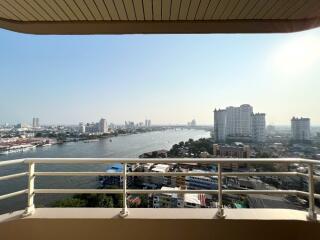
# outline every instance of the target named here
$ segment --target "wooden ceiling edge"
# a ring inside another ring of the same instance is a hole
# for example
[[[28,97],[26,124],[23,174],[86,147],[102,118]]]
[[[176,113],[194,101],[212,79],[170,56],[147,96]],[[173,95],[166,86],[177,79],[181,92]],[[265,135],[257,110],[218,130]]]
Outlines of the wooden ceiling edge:
[[[200,21],[82,21],[36,22],[17,21],[0,18],[0,28],[22,33],[30,34],[57,35],[78,35],[101,34],[186,34],[198,34],[221,33],[285,33],[296,32],[316,28],[320,26],[320,17],[319,18],[292,20],[222,20]]]

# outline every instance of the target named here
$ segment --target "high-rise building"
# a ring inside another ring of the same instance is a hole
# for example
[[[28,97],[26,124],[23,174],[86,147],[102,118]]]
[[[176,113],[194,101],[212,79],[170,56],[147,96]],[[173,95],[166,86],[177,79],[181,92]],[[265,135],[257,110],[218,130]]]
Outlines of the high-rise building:
[[[134,129],[135,127],[135,123],[132,121],[125,121],[125,128],[128,129]]]
[[[214,109],[214,127],[215,137],[217,141],[225,141],[229,137],[245,137],[257,141],[264,141],[265,131],[265,114],[254,114],[252,106],[248,104],[244,104],[239,107],[227,107],[226,109],[218,110]]]
[[[265,114],[263,113],[257,113],[252,115],[252,136],[254,141],[257,142],[263,142],[265,141],[266,129],[266,125]]]
[[[252,121],[251,116],[253,112],[253,107],[247,104],[245,104],[238,107],[227,107],[226,110],[226,118],[227,123],[226,128],[226,132],[227,136],[248,136],[252,135]]]
[[[39,128],[40,126],[39,118],[35,117],[34,116],[32,123],[33,128]]]
[[[99,123],[99,132],[103,133],[107,133],[108,131],[107,127],[107,123],[106,119],[102,118],[101,119]]]
[[[79,132],[81,133],[85,133],[86,131],[86,127],[81,121],[79,124]]]
[[[191,126],[192,127],[196,126],[196,121],[194,118],[192,121],[187,123],[187,126]]]
[[[226,119],[227,121],[226,114],[226,110],[216,110],[215,108],[214,113],[214,131],[215,139],[218,141],[225,141],[226,139],[226,124],[227,126]]]
[[[310,125],[310,118],[295,118],[294,116],[291,120],[291,129],[292,139],[296,141],[307,141],[311,140]]]
[[[145,127],[151,127],[151,120],[147,119],[145,121]]]

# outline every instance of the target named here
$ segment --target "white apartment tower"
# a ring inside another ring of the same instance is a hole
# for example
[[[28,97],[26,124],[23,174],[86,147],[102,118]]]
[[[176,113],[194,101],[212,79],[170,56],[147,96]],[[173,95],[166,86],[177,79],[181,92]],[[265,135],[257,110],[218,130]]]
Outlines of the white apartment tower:
[[[99,123],[99,132],[103,133],[107,133],[108,131],[107,127],[107,123],[106,119],[102,118],[101,119]]]
[[[264,141],[265,135],[265,114],[254,114],[252,106],[248,104],[244,104],[239,107],[233,107],[231,106],[221,110],[214,110],[214,130],[217,141],[225,141],[228,136],[239,137],[251,137],[255,141],[261,142]]]
[[[151,127],[151,120],[147,119],[145,121],[145,127]]]
[[[297,118],[293,117],[291,120],[291,127],[292,139],[296,141],[307,141],[311,140],[310,125],[310,119],[308,118]]]
[[[83,134],[84,133],[86,132],[86,128],[84,124],[85,123],[80,122],[79,125],[79,132]]]
[[[263,113],[257,113],[252,115],[252,136],[254,141],[257,142],[263,142],[265,141],[266,129],[266,125],[265,114]]]
[[[33,128],[39,128],[40,126],[39,118],[35,117],[34,116],[32,123]]]
[[[245,104],[238,107],[227,107],[226,110],[226,122],[227,120],[226,129],[226,135],[229,136],[248,136],[252,135],[252,121],[251,116],[253,113],[253,107],[247,104]]]

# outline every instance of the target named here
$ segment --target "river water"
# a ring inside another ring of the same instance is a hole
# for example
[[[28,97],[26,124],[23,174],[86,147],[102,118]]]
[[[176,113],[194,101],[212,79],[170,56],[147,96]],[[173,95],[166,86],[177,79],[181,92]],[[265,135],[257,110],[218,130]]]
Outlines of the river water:
[[[36,148],[27,152],[13,153],[6,155],[0,155],[0,161],[24,158],[30,158],[34,157],[40,158],[44,157],[49,158],[88,157],[92,158],[97,157],[113,158],[122,157],[137,157],[141,154],[146,152],[163,149],[169,150],[173,145],[182,141],[186,141],[191,138],[195,140],[202,138],[208,138],[210,135],[209,131],[189,129],[177,129],[175,130],[159,131],[122,136],[113,137],[111,139],[104,139],[94,142],[74,142],[61,145],[55,145],[44,147]],[[36,188],[96,188],[98,184],[96,177],[36,177]],[[35,171],[103,171],[110,167],[105,164],[62,165],[38,164]],[[27,178],[19,178],[0,182],[0,195],[27,188]],[[0,213],[26,208],[26,196],[18,196],[10,199],[0,201]],[[35,199],[36,207],[45,206],[56,200],[66,196],[60,195],[37,194]],[[0,168],[0,176],[21,172],[26,170],[26,166],[18,165]]]

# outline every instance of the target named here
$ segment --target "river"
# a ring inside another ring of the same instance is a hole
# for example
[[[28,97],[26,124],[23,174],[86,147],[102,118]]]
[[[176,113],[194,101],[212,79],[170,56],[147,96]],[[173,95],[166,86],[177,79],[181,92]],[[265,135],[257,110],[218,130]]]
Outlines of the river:
[[[103,139],[93,142],[74,142],[61,145],[54,145],[46,147],[42,147],[36,148],[27,152],[12,153],[7,155],[0,155],[0,161],[24,158],[40,158],[44,157],[48,158],[89,157],[93,158],[96,157],[114,158],[119,157],[137,157],[141,154],[146,152],[163,149],[169,150],[173,145],[182,141],[186,141],[191,138],[195,140],[202,138],[208,138],[210,135],[209,131],[189,129],[172,129],[174,130],[157,131],[145,133],[113,137],[111,139]],[[93,177],[37,177],[35,183],[37,188],[97,188],[97,180]],[[110,167],[105,164],[92,165],[88,164],[80,165],[50,165],[39,164],[36,168],[37,171],[103,171]],[[0,195],[27,188],[27,178],[19,178],[0,182]],[[19,196],[9,199],[0,201],[0,213],[26,208],[26,196]],[[61,195],[47,195],[38,194],[35,198],[36,207],[45,206],[64,196]],[[26,166],[17,165],[15,166],[9,166],[0,168],[0,176],[21,172],[26,170]]]

